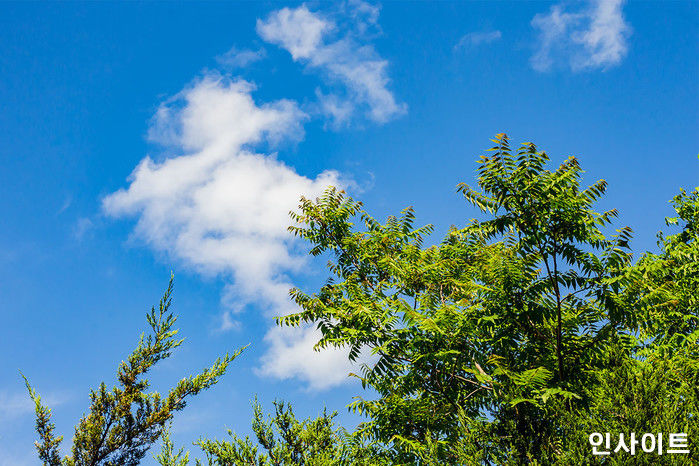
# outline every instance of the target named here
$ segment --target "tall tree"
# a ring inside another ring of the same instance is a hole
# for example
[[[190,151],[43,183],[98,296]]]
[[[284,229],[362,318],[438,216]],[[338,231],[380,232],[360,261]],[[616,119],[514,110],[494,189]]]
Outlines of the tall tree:
[[[303,199],[291,231],[311,243],[313,256],[328,253],[335,258],[328,265],[332,277],[317,292],[308,294],[296,289],[291,294],[303,311],[278,319],[284,325],[316,324],[323,334],[316,347],[349,346],[351,360],[370,349],[377,362],[362,367],[361,382],[377,391],[378,399],[358,398],[351,408],[369,417],[360,430],[364,436],[394,445],[397,462],[410,462],[422,457],[444,462],[473,461],[502,464],[508,462],[552,461],[564,453],[561,415],[589,403],[584,388],[595,381],[594,372],[608,365],[613,354],[628,354],[633,340],[622,330],[630,318],[618,297],[628,277],[623,272],[630,263],[628,227],[608,237],[603,230],[617,214],[616,209],[598,214],[591,206],[604,193],[607,183],[603,179],[584,189],[580,186],[582,169],[572,156],[551,172],[546,167],[549,157],[530,142],[513,151],[505,134],[498,134],[489,155],[481,156],[477,189],[461,183],[457,191],[489,217],[483,221],[473,220],[463,228],[452,228],[440,244],[424,248],[424,240],[433,230],[431,226],[416,228],[411,207],[382,224],[363,210],[362,205],[333,188],[315,201]]]

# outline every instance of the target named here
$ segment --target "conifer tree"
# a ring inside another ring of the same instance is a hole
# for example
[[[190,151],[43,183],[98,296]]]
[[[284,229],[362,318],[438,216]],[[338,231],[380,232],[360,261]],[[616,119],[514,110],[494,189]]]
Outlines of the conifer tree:
[[[75,430],[70,454],[61,458],[59,450],[62,438],[54,433],[55,426],[51,419],[51,410],[43,405],[40,397],[24,377],[25,384],[35,405],[36,427],[39,437],[36,446],[39,458],[47,466],[128,466],[138,464],[152,444],[158,440],[167,424],[177,411],[184,409],[189,398],[215,385],[231,363],[241,352],[243,348],[217,359],[211,366],[195,376],[183,378],[163,397],[157,392],[149,392],[149,381],[144,377],[155,364],[171,355],[172,351],[183,343],[183,339],[175,339],[179,330],[173,329],[177,317],[170,312],[173,278],[159,303],[157,311],[154,306],[146,317],[152,333],[147,336],[142,335],[136,349],[119,366],[117,373],[118,385],[110,389],[103,383],[96,389],[90,392],[91,403],[88,411],[80,420]]]

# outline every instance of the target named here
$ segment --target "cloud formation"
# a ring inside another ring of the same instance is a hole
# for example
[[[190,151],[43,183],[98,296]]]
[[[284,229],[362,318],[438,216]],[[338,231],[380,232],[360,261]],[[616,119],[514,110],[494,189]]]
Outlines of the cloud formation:
[[[152,119],[148,134],[150,141],[163,147],[162,157],[155,160],[147,155],[129,175],[128,186],[103,198],[102,209],[108,216],[137,218],[133,235],[153,249],[202,274],[223,276],[227,281],[221,301],[226,310],[221,317],[220,331],[240,327],[239,314],[249,306],[260,310],[266,318],[298,311],[287,295],[294,275],[301,275],[308,256],[287,230],[290,210],[296,209],[300,196],[317,197],[330,185],[341,187],[351,184],[335,170],[327,170],[314,177],[301,176],[290,166],[278,160],[272,149],[300,141],[305,137],[304,124],[318,111],[301,108],[296,101],[282,99],[262,104],[254,101],[255,84],[209,71],[160,105]],[[257,32],[264,40],[287,49],[293,59],[321,72],[330,89],[316,89],[319,112],[337,124],[346,124],[362,110],[371,121],[384,122],[406,111],[388,89],[387,61],[379,57],[372,45],[361,45],[372,34],[378,33],[378,8],[359,0],[350,0],[337,6],[332,16],[312,12],[304,5],[294,9],[284,8],[257,22]],[[314,327],[286,328],[271,326],[264,338],[269,346],[258,374],[282,379],[297,378],[306,381],[311,389],[323,389],[343,383],[352,367],[345,349],[312,350],[320,335]],[[233,48],[216,60],[226,69],[242,68],[262,58],[265,52]]]
[[[0,421],[7,422],[11,421],[19,417],[32,413],[34,409],[34,405],[26,392],[16,393],[9,393],[6,391],[0,391]]]
[[[370,30],[376,27],[378,8],[363,2],[356,1],[344,4],[345,12],[344,18],[348,18],[352,27],[339,28],[337,21],[331,17],[312,12],[304,5],[294,9],[284,8],[272,13],[265,19],[257,21],[257,32],[262,39],[288,51],[294,61],[305,64],[309,69],[319,71],[331,85],[343,85],[344,93],[338,91],[327,93],[317,90],[321,111],[331,119],[336,126],[346,124],[358,108],[363,110],[366,117],[375,122],[384,123],[406,112],[408,106],[398,102],[388,87],[390,80],[387,72],[388,62],[380,57],[373,46],[364,44],[360,39],[368,36]]]
[[[539,31],[538,48],[530,60],[532,67],[539,71],[549,71],[558,60],[567,59],[570,67],[575,71],[598,69],[606,69],[620,63],[628,51],[628,39],[632,30],[623,17],[622,7],[625,0],[593,0],[580,12],[568,12],[563,4],[553,5],[547,14],[537,14],[531,22],[532,26]]]
[[[492,43],[502,38],[501,31],[497,30],[490,31],[472,32],[462,36],[455,46],[455,49],[461,49],[477,47],[479,45]]]
[[[261,368],[256,372],[261,375],[270,376],[284,380],[298,377],[307,381],[310,390],[324,390],[341,384],[348,380],[348,374],[353,367],[348,361],[348,351],[332,348],[326,348],[319,352],[313,350],[313,346],[321,337],[320,330],[308,326],[300,328],[276,327],[270,329],[264,339],[270,346],[269,352],[263,356]]]
[[[294,240],[286,230],[290,222],[288,212],[295,208],[301,195],[318,196],[328,185],[343,186],[339,173],[329,169],[312,178],[302,176],[271,154],[255,152],[255,147],[299,140],[304,136],[303,124],[308,117],[294,101],[282,100],[259,105],[253,99],[254,86],[243,80],[236,80],[209,73],[160,106],[150,127],[150,139],[164,145],[166,158],[159,163],[146,156],[129,176],[129,186],[103,198],[103,211],[114,217],[134,216],[138,219],[133,233],[151,247],[204,274],[220,274],[231,279],[222,299],[228,306],[223,328],[234,326],[234,315],[253,303],[264,310],[266,316],[285,314],[296,310],[287,296],[292,285],[287,274],[299,271],[305,261],[305,255],[295,251]],[[346,352],[311,353],[308,329],[273,329],[268,332],[267,341],[272,345],[262,373],[284,377],[295,376],[306,380],[314,387],[326,387],[346,379],[348,366]],[[298,352],[295,363],[280,372],[280,359],[289,347]],[[299,348],[299,340],[309,344],[309,348]]]

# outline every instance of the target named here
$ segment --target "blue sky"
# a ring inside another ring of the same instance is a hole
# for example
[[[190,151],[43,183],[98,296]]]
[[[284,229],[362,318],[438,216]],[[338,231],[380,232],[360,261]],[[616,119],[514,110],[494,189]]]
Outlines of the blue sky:
[[[474,182],[475,161],[495,133],[506,132],[514,142],[534,141],[558,163],[571,154],[579,157],[589,183],[604,177],[610,186],[598,209],[619,208],[619,224],[634,228],[634,251],[654,250],[656,234],[671,211],[667,201],[681,188],[699,185],[698,141],[699,77],[699,5],[695,2],[621,2],[613,0],[584,2],[324,3],[3,3],[0,11],[0,234],[0,464],[33,464],[33,416],[17,370],[21,369],[53,408],[58,431],[70,439],[74,425],[88,405],[87,391],[103,380],[111,383],[118,362],[132,350],[145,326],[144,314],[163,292],[172,269],[176,276],[174,307],[185,342],[176,355],[153,372],[154,387],[161,389],[210,363],[217,355],[252,342],[218,386],[192,402],[174,425],[174,439],[185,447],[201,435],[224,437],[226,428],[248,433],[254,394],[267,408],[276,397],[291,401],[302,415],[317,414],[324,406],[337,411],[348,427],[357,421],[344,408],[360,388],[347,378],[343,353],[312,354],[313,329],[290,332],[274,328],[271,316],[294,310],[285,296],[290,285],[312,289],[325,279],[324,262],[307,259],[304,246],[286,236],[287,214],[300,194],[315,195],[330,183],[344,186],[380,219],[412,204],[420,222],[436,224],[435,242],[451,224],[463,224],[477,214],[454,193],[458,181]]]

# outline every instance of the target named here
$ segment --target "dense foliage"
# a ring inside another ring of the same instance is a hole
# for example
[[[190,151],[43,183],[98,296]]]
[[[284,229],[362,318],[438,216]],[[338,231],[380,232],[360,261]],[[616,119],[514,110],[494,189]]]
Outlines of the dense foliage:
[[[588,410],[580,412],[570,427],[570,434],[579,436],[583,433],[603,430],[613,432],[685,432],[690,440],[690,454],[684,457],[646,455],[635,458],[635,464],[696,464],[699,460],[696,442],[699,435],[699,188],[690,193],[683,191],[672,200],[677,216],[666,220],[669,225],[682,225],[682,231],[666,238],[659,233],[659,254],[646,253],[636,264],[626,270],[628,280],[623,301],[632,312],[630,326],[638,336],[632,355],[596,374],[596,384],[589,390],[590,406]],[[628,456],[609,459],[608,464],[627,464]],[[577,458],[584,458],[588,452],[578,446]]]
[[[289,406],[279,401],[270,417],[254,401],[253,439],[232,434],[228,440],[201,439],[196,443],[211,465],[500,464],[699,464],[699,270],[699,190],[683,191],[672,200],[677,215],[666,222],[682,231],[667,237],[659,235],[658,250],[632,262],[630,228],[610,229],[617,211],[597,212],[593,207],[608,186],[604,179],[583,188],[581,167],[573,156],[551,171],[547,154],[528,142],[513,150],[506,135],[500,134],[479,162],[477,186],[458,184],[457,191],[483,212],[481,218],[450,229],[441,241],[431,246],[433,226],[416,227],[411,207],[381,224],[356,201],[332,187],[316,200],[302,199],[290,231],[310,244],[310,254],[329,257],[327,282],[316,291],[291,290],[300,312],[277,319],[280,325],[315,325],[323,332],[317,350],[332,346],[349,348],[349,358],[362,364],[358,377],[366,390],[348,407],[365,418],[354,433],[338,427],[326,411],[314,419],[298,420]],[[170,342],[172,318],[163,319],[163,302],[159,317],[148,318],[158,338],[140,344],[132,358],[151,362],[143,366],[130,360],[119,369],[123,390],[93,392],[92,412],[78,425],[73,455],[65,464],[136,464],[181,404],[144,394],[136,378],[180,342]],[[618,434],[688,433],[690,454],[675,455],[612,453],[607,456],[592,456],[589,435],[594,432]],[[47,464],[60,464],[50,414],[30,388],[37,407],[40,458]],[[193,393],[214,383],[233,357],[227,357],[206,372],[175,393]],[[187,465],[190,454],[176,449],[166,433],[158,460],[164,466]],[[138,402],[140,407],[135,413],[122,407]],[[92,463],[80,461],[82,454],[92,455]]]
[[[457,190],[488,217],[484,220],[473,220],[463,228],[452,228],[439,245],[422,247],[431,226],[416,228],[411,208],[381,224],[364,211],[361,204],[333,189],[315,201],[303,199],[292,231],[312,244],[311,255],[331,254],[329,281],[315,293],[291,292],[302,311],[279,320],[285,325],[316,324],[324,334],[317,346],[350,346],[353,360],[368,349],[379,361],[363,366],[362,383],[380,395],[374,399],[358,398],[350,407],[368,418],[358,432],[363,438],[391,446],[394,463],[475,464],[576,464],[590,460],[589,432],[683,432],[696,433],[697,411],[697,194],[682,194],[674,199],[679,217],[671,223],[685,222],[683,233],[661,241],[661,254],[649,254],[632,267],[629,245],[631,230],[625,226],[611,235],[604,233],[617,211],[596,213],[592,206],[607,188],[604,180],[582,189],[580,166],[575,158],[566,159],[554,172],[546,169],[549,157],[527,142],[514,153],[505,134],[500,134],[489,154],[480,158],[478,190],[462,183]]]

